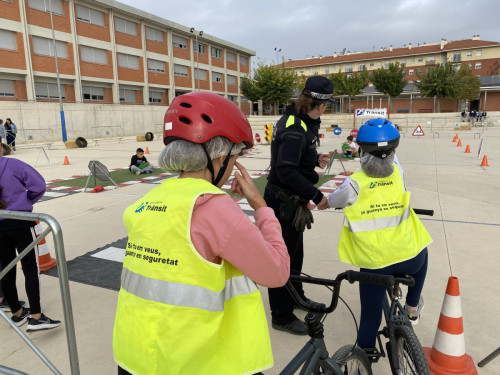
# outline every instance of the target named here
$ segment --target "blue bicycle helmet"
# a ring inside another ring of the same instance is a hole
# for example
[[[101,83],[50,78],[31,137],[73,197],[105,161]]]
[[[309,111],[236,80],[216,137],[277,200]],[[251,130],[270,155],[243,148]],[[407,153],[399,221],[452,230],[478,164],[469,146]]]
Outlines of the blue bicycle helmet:
[[[392,122],[383,118],[369,119],[363,126],[361,126],[357,135],[356,141],[362,150],[375,156],[383,159],[389,155],[394,150],[398,147],[400,138],[399,132]]]

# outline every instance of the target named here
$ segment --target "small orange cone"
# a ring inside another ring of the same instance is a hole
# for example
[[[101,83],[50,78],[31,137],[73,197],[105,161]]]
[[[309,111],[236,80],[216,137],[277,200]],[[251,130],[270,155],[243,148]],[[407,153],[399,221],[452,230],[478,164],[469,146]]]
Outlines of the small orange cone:
[[[45,271],[54,267],[58,264],[55,259],[51,257],[48,247],[44,238],[39,242],[38,247],[38,251],[39,267],[40,271]],[[37,238],[42,232],[42,228],[38,220],[35,227],[35,231]]]
[[[449,278],[438,324],[432,348],[427,347],[423,347],[430,369],[432,375],[477,375],[477,371],[473,360],[465,351],[465,346],[463,325],[458,278],[452,276]]]
[[[454,137],[452,142],[454,143],[457,142],[458,138],[458,134],[457,133]]]
[[[462,146],[461,141],[462,140],[458,139],[457,147]]]
[[[485,154],[483,158],[480,166],[484,167],[488,167],[489,166],[488,163],[487,157]]]
[[[150,154],[148,147],[146,147],[145,154]]]
[[[469,145],[467,145],[464,153],[471,153]]]
[[[64,159],[63,165],[70,165],[69,161],[66,155]]]

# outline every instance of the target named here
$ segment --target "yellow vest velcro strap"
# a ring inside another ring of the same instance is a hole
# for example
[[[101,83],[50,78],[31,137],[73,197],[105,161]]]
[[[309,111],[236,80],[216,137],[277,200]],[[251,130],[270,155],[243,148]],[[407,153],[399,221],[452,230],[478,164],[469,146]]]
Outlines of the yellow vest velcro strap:
[[[376,230],[395,227],[398,227],[402,222],[410,217],[410,209],[411,208],[407,207],[401,216],[383,217],[370,220],[358,221],[354,222],[350,222],[346,219],[344,223],[348,228],[349,226],[349,231],[354,233],[357,232],[371,231]]]
[[[124,267],[122,273],[122,288],[129,293],[146,300],[177,306],[197,308],[208,311],[215,312],[220,312],[224,311],[224,302],[236,296],[250,294],[257,290],[256,284],[250,279],[244,275],[234,277],[226,280],[224,290],[217,292],[198,286],[179,283],[151,278],[135,273]]]

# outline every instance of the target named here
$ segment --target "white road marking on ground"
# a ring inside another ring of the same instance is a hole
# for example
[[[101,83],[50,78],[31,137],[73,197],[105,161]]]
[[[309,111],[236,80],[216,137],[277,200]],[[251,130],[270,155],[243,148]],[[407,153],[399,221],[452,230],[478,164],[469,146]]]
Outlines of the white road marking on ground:
[[[114,247],[109,247],[97,253],[90,255],[93,257],[123,263],[125,255],[125,249]]]
[[[47,191],[44,193],[44,197],[50,197],[55,198],[67,195],[70,193],[61,192],[57,192]]]

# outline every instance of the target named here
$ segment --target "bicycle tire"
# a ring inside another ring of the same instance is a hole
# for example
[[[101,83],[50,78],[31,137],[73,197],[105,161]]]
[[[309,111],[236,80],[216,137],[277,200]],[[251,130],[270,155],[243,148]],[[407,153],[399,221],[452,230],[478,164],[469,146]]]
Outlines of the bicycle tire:
[[[332,359],[338,364],[341,369],[343,374],[347,375],[351,374],[356,375],[372,375],[371,363],[368,358],[366,354],[362,349],[357,346],[353,348],[353,345],[345,345],[339,349],[333,354]]]
[[[399,360],[400,371],[397,374],[393,366],[393,361],[390,361],[391,369],[393,374],[410,375],[430,375],[430,371],[425,354],[419,341],[417,336],[411,328],[406,326],[401,326],[396,328],[396,336],[398,348],[397,352]],[[388,353],[390,353],[390,347],[391,343],[389,341],[388,346]]]

